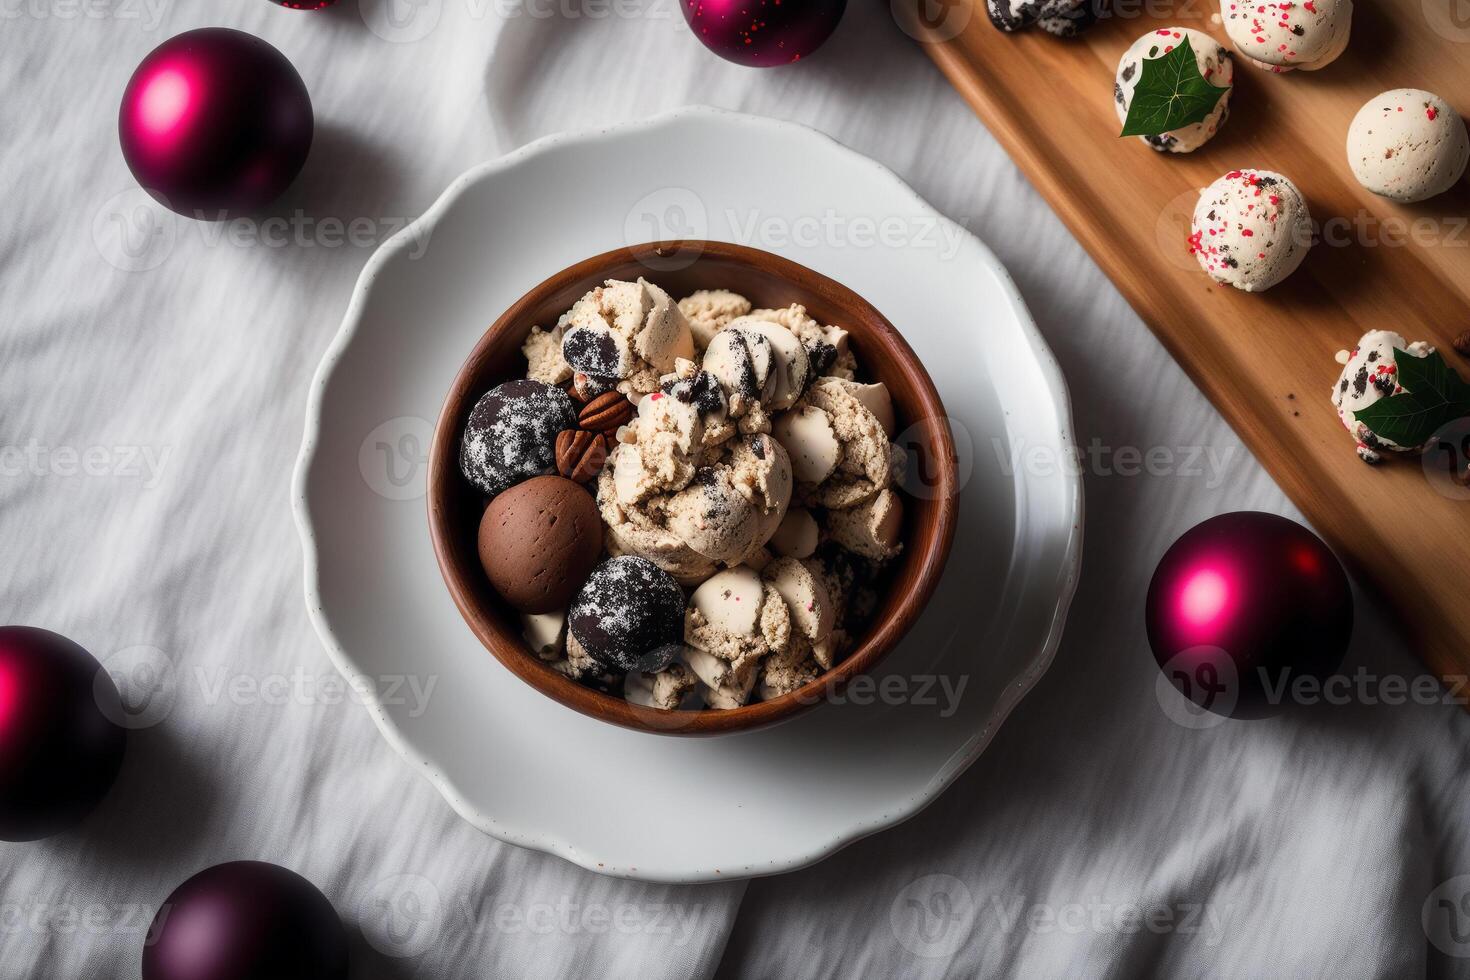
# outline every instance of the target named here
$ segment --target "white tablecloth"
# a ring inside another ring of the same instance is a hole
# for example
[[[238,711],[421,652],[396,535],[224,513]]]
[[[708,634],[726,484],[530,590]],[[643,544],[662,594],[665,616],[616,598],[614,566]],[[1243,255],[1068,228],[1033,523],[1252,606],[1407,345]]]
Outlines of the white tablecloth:
[[[1162,711],[1141,623],[1142,598],[1156,557],[1185,528],[1214,513],[1250,507],[1297,515],[884,7],[855,3],[826,49],[794,68],[756,72],[720,62],[692,39],[671,2],[647,0],[347,0],[325,13],[288,12],[262,0],[207,5],[155,0],[0,0],[0,463],[0,619],[63,631],[146,686],[148,667],[168,670],[167,702],[145,710],[116,789],[84,827],[40,844],[0,845],[0,976],[46,978],[135,977],[147,916],[175,884],[205,865],[246,857],[286,863],[317,882],[343,913],[359,977],[1007,976],[1404,976],[1466,969],[1427,940],[1420,910],[1464,893],[1468,719],[1454,706],[1355,703],[1194,730]],[[373,246],[424,209],[463,169],[550,132],[629,120],[695,101],[806,122],[877,158],[989,243],[1013,272],[1071,382],[1080,444],[1101,447],[1088,466],[1086,558],[1082,585],[1055,665],[973,769],[923,815],[798,874],[708,887],[657,887],[603,878],[476,833],[386,746],[361,707],[323,694],[317,681],[335,676],[307,621],[288,491],[309,380]],[[185,219],[145,220],[117,144],[116,107],[131,69],[166,36],[207,24],[238,27],[269,39],[298,66],[313,95],[319,132],[306,172],[277,212],[304,218],[282,234],[234,238]],[[1415,675],[1421,671],[1372,598],[1363,594],[1347,671]],[[1169,473],[1139,476],[1128,463],[1130,449],[1170,448]],[[1327,411],[1326,400],[1304,393],[1303,411]]]

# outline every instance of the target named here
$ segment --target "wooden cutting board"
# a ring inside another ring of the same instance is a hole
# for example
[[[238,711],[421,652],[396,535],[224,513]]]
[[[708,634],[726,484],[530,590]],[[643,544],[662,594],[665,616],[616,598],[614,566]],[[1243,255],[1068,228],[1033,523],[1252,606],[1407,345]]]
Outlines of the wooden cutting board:
[[[1358,578],[1375,589],[1396,608],[1416,650],[1435,673],[1447,679],[1470,675],[1470,499],[1452,499],[1432,484],[1418,458],[1394,458],[1375,468],[1360,462],[1329,398],[1340,369],[1333,357],[1370,329],[1388,328],[1439,347],[1453,369],[1470,378],[1470,362],[1452,349],[1451,340],[1470,325],[1470,180],[1432,201],[1407,206],[1379,198],[1357,185],[1346,160],[1348,124],[1364,102],[1386,89],[1410,87],[1435,91],[1463,113],[1470,112],[1470,6],[1463,0],[1358,0],[1348,52],[1324,70],[1273,75],[1237,59],[1230,120],[1212,142],[1193,154],[1158,154],[1135,138],[1121,139],[1113,102],[1113,74],[1124,50],[1144,32],[1175,25],[1203,30],[1231,47],[1215,16],[1218,0],[1127,1],[1080,38],[1061,40],[1037,30],[1007,35],[992,27],[981,0],[896,0],[900,18],[1144,320]],[[1236,167],[1283,172],[1301,188],[1318,223],[1336,219],[1291,279],[1267,292],[1251,295],[1211,282],[1187,252],[1186,235],[1198,190]],[[1469,439],[1456,448],[1463,468]]]

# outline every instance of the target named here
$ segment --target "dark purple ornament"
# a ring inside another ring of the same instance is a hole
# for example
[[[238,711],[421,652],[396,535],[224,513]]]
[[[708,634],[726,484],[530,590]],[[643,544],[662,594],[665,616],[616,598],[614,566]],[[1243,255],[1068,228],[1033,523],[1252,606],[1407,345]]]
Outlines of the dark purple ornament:
[[[767,67],[792,63],[808,56],[826,41],[841,20],[847,0],[680,0],[685,19],[699,40],[710,50],[729,61],[751,67]]]
[[[279,197],[301,171],[313,140],[314,120],[309,94],[298,72],[278,50],[254,35],[223,28],[206,28],[183,33],[164,42],[146,57],[132,77],[124,93],[119,118],[119,133],[124,156],[138,183],[161,203],[184,216],[212,219],[262,208]]]
[[[19,626],[0,627],[0,841],[30,841],[47,837],[74,826],[90,813],[110,789],[120,769],[126,746],[126,732],[115,720],[123,717],[121,700],[111,678],[87,651],[63,636],[41,629]]]
[[[1353,603],[1349,582],[1339,561],[1314,533],[1292,520],[1261,512],[1235,512],[1209,519],[1182,535],[1160,560],[1148,591],[1145,616],[1148,639],[1158,665],[1179,690],[1199,706],[1231,717],[1261,717],[1289,698],[1292,680],[1303,676],[1324,682],[1340,665],[1352,633]]]
[[[346,933],[332,904],[309,880],[285,868],[264,862],[242,861],[218,865],[199,872],[175,889],[155,915],[142,956],[142,980],[343,980],[348,974],[348,949]]]

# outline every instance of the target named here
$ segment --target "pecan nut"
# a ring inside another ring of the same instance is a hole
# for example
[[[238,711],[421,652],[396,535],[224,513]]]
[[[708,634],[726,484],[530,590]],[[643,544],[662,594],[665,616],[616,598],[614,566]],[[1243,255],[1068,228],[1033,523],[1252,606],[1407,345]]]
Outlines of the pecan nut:
[[[579,428],[595,432],[615,432],[619,427],[628,423],[634,416],[634,406],[622,392],[612,391],[597,396],[582,407],[579,416]]]
[[[588,483],[602,471],[607,455],[607,443],[602,434],[585,430],[575,430],[567,429],[558,434],[555,445],[555,456],[558,473],[576,483]]]
[[[588,402],[605,393],[614,393],[618,378],[605,378],[580,372],[576,372],[573,377],[571,385],[571,394],[579,401]]]
[[[1454,340],[1452,345],[1456,351],[1465,356],[1470,358],[1470,330],[1466,330],[1461,332]]]

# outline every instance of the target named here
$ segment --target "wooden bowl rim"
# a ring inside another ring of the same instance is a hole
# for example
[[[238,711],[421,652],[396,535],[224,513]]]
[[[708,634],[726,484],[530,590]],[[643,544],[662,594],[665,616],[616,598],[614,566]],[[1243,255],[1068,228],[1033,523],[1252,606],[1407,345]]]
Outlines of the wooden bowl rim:
[[[516,300],[483,334],[457,372],[435,425],[427,478],[428,525],[437,563],[457,609],[483,646],[507,669],[540,693],[584,715],[631,729],[660,735],[703,736],[753,730],[775,724],[834,697],[855,677],[869,671],[893,650],[920,615],[935,591],[952,547],[957,519],[957,462],[943,404],[928,373],[908,343],[880,311],[848,287],[784,257],[750,247],[716,241],[684,240],[648,243],[611,250],[578,262],[548,277]],[[883,348],[917,393],[916,411],[905,412],[910,429],[920,428],[938,467],[932,502],[938,510],[933,532],[904,542],[920,566],[910,592],[887,617],[871,625],[859,644],[840,663],[800,689],[777,698],[727,710],[669,711],[643,707],[582,685],[543,663],[522,639],[518,623],[507,624],[499,613],[482,607],[473,588],[451,557],[445,502],[453,480],[462,479],[457,466],[458,425],[481,362],[500,335],[512,330],[530,331],[529,311],[573,283],[601,284],[609,268],[632,261],[646,266],[654,282],[661,262],[693,253],[692,266],[709,257],[749,266],[792,283],[856,314],[847,319],[874,327],[873,345]]]

